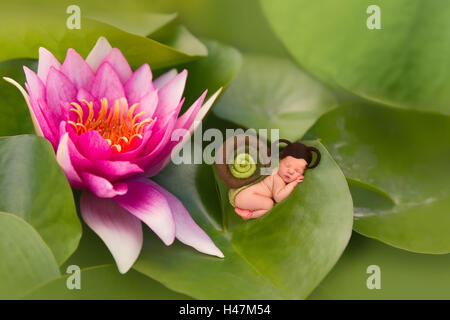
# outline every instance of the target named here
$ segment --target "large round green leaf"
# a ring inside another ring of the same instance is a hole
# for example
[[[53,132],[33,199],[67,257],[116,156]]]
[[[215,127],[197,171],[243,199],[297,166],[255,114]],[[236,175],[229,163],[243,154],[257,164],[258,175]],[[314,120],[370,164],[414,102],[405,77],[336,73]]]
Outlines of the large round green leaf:
[[[176,195],[187,208],[194,219],[211,237],[224,254],[224,259],[205,255],[177,242],[170,247],[166,247],[151,231],[146,232],[142,252],[134,268],[139,271],[161,282],[171,289],[199,299],[296,299],[305,298],[315,287],[334,265],[345,247],[351,234],[352,222],[352,203],[346,180],[339,168],[322,145],[317,142],[309,141],[308,143],[317,147],[322,153],[322,162],[317,168],[306,173],[305,181],[285,200],[276,206],[264,217],[249,221],[243,221],[234,211],[228,201],[225,188],[221,182],[216,180],[212,166],[205,165],[190,165],[168,166],[155,180]]]
[[[58,60],[63,61],[68,48],[74,48],[84,57],[86,57],[100,36],[106,37],[113,47],[119,48],[127,59],[131,66],[136,67],[148,62],[152,69],[163,68],[191,61],[207,54],[207,49],[194,38],[190,37],[195,40],[195,45],[190,47],[190,53],[180,51],[146,37],[124,31],[112,25],[82,16],[80,29],[67,29],[66,24],[66,16],[56,15],[51,17],[38,15],[28,16],[17,19],[15,15],[8,15],[4,13],[0,15],[0,45],[2,49],[0,53],[0,60],[16,58],[38,58],[38,47],[44,47],[53,53]]]
[[[350,179],[350,185],[355,204],[355,220],[354,229],[360,233],[380,240],[396,247],[421,253],[450,253],[450,172],[448,168],[450,161],[450,149],[447,144],[450,139],[450,117],[420,112],[408,111],[372,105],[353,104],[341,107],[323,116],[310,131],[308,137],[319,137],[343,170],[346,177]]]
[[[59,276],[58,266],[52,253],[45,243],[33,227],[17,216],[4,212],[0,212],[0,295],[0,299],[10,299],[19,298],[25,294],[35,286],[43,282]]]
[[[77,247],[81,234],[81,226],[76,212],[71,189],[62,171],[56,161],[53,150],[49,142],[42,138],[30,135],[0,138],[0,210],[13,213],[27,221],[36,229],[53,252],[59,265],[65,261]]]
[[[341,258],[333,269],[308,298],[313,299],[366,299],[370,300],[381,299],[450,299],[450,279],[448,270],[450,269],[450,255],[429,255],[412,253],[397,249],[367,238],[354,234],[347,248]],[[379,266],[380,289],[369,289],[366,283],[373,284],[374,280],[368,278],[376,274],[371,268],[367,272],[368,266]]]
[[[298,63],[314,74],[330,83],[338,85],[366,98],[400,107],[429,110],[450,114],[450,65],[448,61],[450,54],[450,21],[448,17],[450,13],[450,2],[445,0],[392,0],[388,1],[356,0],[337,1],[333,0],[288,0],[280,2],[269,0],[261,0],[264,11],[274,29]],[[381,29],[368,29],[367,22],[374,13],[371,4],[380,7]]]
[[[183,0],[135,0],[152,11],[171,13],[177,11],[180,21],[184,24],[198,36],[205,37],[218,40],[224,43],[232,45],[245,52],[257,52],[288,57],[288,54],[283,45],[271,29],[263,13],[258,0],[191,0],[187,1]]]
[[[20,83],[25,83],[25,75],[23,69],[23,65],[35,70],[37,66],[36,60],[29,60],[19,59],[0,62],[0,136],[7,136],[30,133],[34,133],[34,129],[26,102],[21,94],[15,87],[3,80],[3,77],[8,77],[14,79]]]
[[[171,47],[187,54],[196,55],[206,56],[208,52],[206,48],[203,43],[198,40],[195,36],[191,34],[185,26],[174,23],[171,23],[166,26],[157,30],[157,31],[150,34],[149,38],[153,39],[167,45]]]
[[[86,300],[94,299],[99,300],[125,299],[130,300],[142,299],[149,300],[183,300],[190,299],[189,297],[169,290],[159,283],[131,269],[125,276],[119,273],[115,265],[103,265],[82,269],[76,274],[71,268],[68,273],[33,289],[29,294],[23,298],[28,299]],[[75,279],[79,274],[79,279],[80,289],[68,289],[67,282],[71,285],[75,284]]]
[[[239,71],[242,63],[242,56],[235,48],[222,44],[216,41],[202,39],[208,50],[208,56],[184,65],[179,68],[187,68],[189,72],[184,94],[186,97],[185,106],[189,106],[208,88],[208,92],[207,99],[222,87],[226,87]]]
[[[214,109],[214,113],[220,117],[247,127],[256,129],[273,128],[279,129],[280,137],[293,140],[300,139],[321,115],[336,106],[336,101],[332,93],[324,86],[300,70],[290,60],[257,55],[247,55],[244,58],[242,69]]]

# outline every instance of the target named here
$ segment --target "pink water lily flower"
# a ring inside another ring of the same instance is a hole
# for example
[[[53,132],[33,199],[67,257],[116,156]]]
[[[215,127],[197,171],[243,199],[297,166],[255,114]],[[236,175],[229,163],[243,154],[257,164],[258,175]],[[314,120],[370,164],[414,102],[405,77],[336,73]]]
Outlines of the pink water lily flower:
[[[47,49],[40,48],[37,75],[25,66],[26,82],[26,91],[12,79],[4,78],[17,86],[24,96],[29,108],[37,135],[45,137],[53,146],[58,161],[72,187],[84,190],[81,196],[80,208],[83,219],[105,243],[114,258],[121,273],[127,272],[135,262],[141,250],[143,240],[141,221],[155,232],[167,246],[172,244],[175,238],[203,253],[223,257],[222,253],[203,230],[196,224],[180,201],[172,194],[148,178],[157,174],[170,160],[170,151],[195,130],[194,125],[204,117],[218,95],[219,90],[204,104],[206,91],[179,117],[183,101],[182,97],[188,72],[172,70],[153,80],[150,66],[146,63],[133,72],[120,50],[111,46],[106,39],[101,37],[85,60],[74,49],[69,49],[62,65]],[[181,128],[188,130],[185,136],[173,142],[170,136],[174,130]]]

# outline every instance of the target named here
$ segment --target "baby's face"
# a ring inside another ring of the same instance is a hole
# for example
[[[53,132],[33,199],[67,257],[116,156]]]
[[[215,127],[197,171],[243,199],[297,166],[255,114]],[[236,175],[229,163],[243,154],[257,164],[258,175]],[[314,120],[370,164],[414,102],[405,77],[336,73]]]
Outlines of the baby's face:
[[[306,167],[307,163],[304,159],[298,159],[291,156],[287,156],[281,160],[279,164],[278,175],[282,178],[285,183],[289,183],[296,180],[303,174]]]

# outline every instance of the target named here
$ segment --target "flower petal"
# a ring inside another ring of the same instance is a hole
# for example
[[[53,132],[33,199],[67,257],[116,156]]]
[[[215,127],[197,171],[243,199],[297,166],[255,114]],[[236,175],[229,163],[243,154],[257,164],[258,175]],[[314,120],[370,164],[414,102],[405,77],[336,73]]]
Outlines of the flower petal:
[[[182,96],[185,86],[187,75],[187,70],[183,70],[183,71],[165,85],[159,90],[158,99],[159,99],[158,106],[155,113],[155,117],[161,118],[161,116],[169,114],[178,106]]]
[[[62,168],[65,175],[69,182],[72,187],[81,189],[85,187],[83,181],[73,166],[70,157],[69,148],[68,146],[69,134],[65,133],[62,137],[59,143],[56,154],[56,159],[61,168]]]
[[[108,62],[114,69],[123,84],[130,78],[133,72],[128,63],[126,59],[120,50],[116,48],[113,48],[105,59],[104,62]]]
[[[158,104],[158,89],[157,89],[147,93],[139,102],[139,106],[136,108],[135,112],[136,114],[140,112],[146,112],[144,116],[147,117],[153,117],[154,114]]]
[[[54,116],[53,120],[59,123],[59,122],[64,119],[60,118],[67,115],[68,110],[64,110],[64,106],[69,104],[75,100],[77,92],[76,88],[68,78],[61,72],[52,67],[51,67],[47,77],[46,88],[46,101],[50,111]],[[47,113],[47,110],[43,111]]]
[[[178,73],[176,69],[172,69],[167,72],[163,74],[154,80],[153,83],[154,88],[160,89],[176,76],[177,76]]]
[[[171,119],[168,123],[166,127],[164,127],[158,131],[154,131],[151,138],[143,152],[142,151],[143,156],[132,160],[141,167],[145,169],[149,167],[149,164],[153,162],[155,158],[157,158],[160,153],[164,148],[170,140],[175,122],[175,119]]]
[[[80,172],[81,178],[82,178],[89,190],[97,196],[101,198],[112,198],[119,195],[123,195],[127,193],[128,189],[127,184],[122,182],[113,184],[106,179],[91,173],[87,172]]]
[[[104,199],[98,198],[88,191],[84,191],[81,196],[80,203],[81,215],[86,223],[104,242],[110,251],[116,263],[120,273],[126,273],[132,266],[138,257],[142,247],[143,239],[141,222],[135,217],[116,204],[115,202],[109,199]]]
[[[54,56],[51,52],[46,49],[40,46],[39,50],[38,71],[38,77],[44,82],[42,83],[46,83],[48,73],[51,67],[56,68],[54,69],[60,70],[61,65],[60,63]]]
[[[152,73],[150,68],[148,64],[144,64],[138,69],[137,69],[125,84],[124,87],[127,98],[130,105],[139,102],[143,96],[154,90],[152,83]]]
[[[125,98],[125,93],[121,82],[119,77],[112,66],[107,62],[103,62],[98,69],[92,86],[91,93],[99,99],[104,98],[104,97],[108,99],[110,104],[113,104],[116,99]]]
[[[96,72],[98,68],[103,61],[108,55],[111,52],[112,48],[108,41],[104,37],[100,37],[91,51],[88,55],[86,59],[86,61],[91,68],[93,72]]]
[[[174,153],[175,154],[179,152],[183,146],[190,138],[193,133],[197,128],[211,108],[215,101],[222,91],[222,88],[219,88],[207,101],[200,109],[195,116],[189,127],[188,131],[183,137],[180,142],[174,144],[177,146],[172,145],[172,144],[168,146],[169,150],[169,153]],[[185,127],[187,124],[185,122]],[[174,150],[172,152],[172,147]]]
[[[127,180],[128,189],[128,193],[124,195],[115,197],[113,200],[128,211],[137,217],[151,228],[161,239],[166,245],[170,245],[174,241],[175,235],[175,223],[167,200],[162,194],[149,185],[137,180]]]
[[[188,110],[186,110],[182,116],[177,119],[174,130],[175,129],[182,128],[189,129],[196,117],[202,105],[207,93],[207,89],[192,105]]]
[[[168,201],[176,226],[176,238],[185,244],[190,246],[201,252],[223,258],[224,256],[220,249],[216,246],[209,236],[197,225],[179,199],[162,187],[150,180],[145,180],[145,182],[154,188],[162,194],[163,194]]]
[[[63,72],[76,87],[78,89],[82,88],[89,89],[91,86],[94,79],[94,73],[90,67],[85,61],[75,50],[70,48],[67,53],[65,60],[60,70]]]
[[[45,86],[41,79],[31,70],[27,67],[25,66],[23,67],[27,82],[29,90],[29,94],[37,100],[44,100],[45,98]]]
[[[93,163],[95,167],[95,173],[105,178],[110,181],[113,181],[119,179],[123,179],[128,178],[132,175],[137,173],[141,173],[144,171],[138,166],[128,161],[120,161],[98,160],[94,160]]]
[[[87,158],[91,160],[107,160],[111,157],[112,153],[112,149],[105,139],[101,136],[99,132],[95,130],[90,130],[80,135],[77,141],[77,147],[80,152]]]
[[[35,130],[36,134],[37,135],[42,137],[44,136],[43,132],[39,123],[38,116],[36,112],[31,104],[28,94],[23,87],[14,80],[10,78],[6,77],[3,77],[4,80],[10,83],[16,87],[22,94],[28,107]]]

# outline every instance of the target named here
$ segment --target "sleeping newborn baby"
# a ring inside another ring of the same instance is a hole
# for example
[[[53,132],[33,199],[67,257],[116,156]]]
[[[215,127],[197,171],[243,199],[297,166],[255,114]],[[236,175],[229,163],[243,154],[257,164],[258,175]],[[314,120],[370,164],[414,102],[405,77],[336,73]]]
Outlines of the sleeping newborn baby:
[[[315,148],[306,146],[300,143],[291,143],[287,141],[288,145],[280,154],[280,160],[278,169],[272,174],[255,183],[242,188],[235,194],[232,204],[234,205],[236,213],[246,220],[263,216],[274,206],[274,200],[277,204],[288,197],[297,185],[303,181],[304,177],[304,171],[308,168],[313,168],[317,166],[320,160],[320,152]],[[312,150],[318,155],[313,166],[308,166],[312,159]]]

